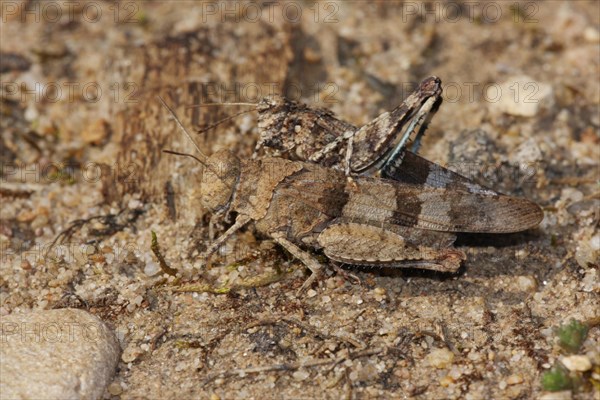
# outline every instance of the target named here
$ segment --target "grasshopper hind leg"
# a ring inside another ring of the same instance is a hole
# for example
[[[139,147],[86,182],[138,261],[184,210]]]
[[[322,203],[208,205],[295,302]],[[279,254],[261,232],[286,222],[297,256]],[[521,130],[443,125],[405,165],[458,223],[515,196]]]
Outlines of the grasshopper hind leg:
[[[415,153],[417,153],[420,147],[422,138],[433,117],[437,111],[441,102],[439,98],[433,97],[428,99],[415,115],[400,140],[386,157],[383,166],[379,169],[386,169],[390,163],[399,158],[401,159],[406,149],[406,145],[416,128],[420,125],[410,150]]]
[[[403,236],[392,230],[365,224],[348,222],[330,224],[318,237],[318,241],[327,257],[335,261],[358,265],[401,267],[414,267],[448,273],[455,273],[460,267],[461,262],[465,260],[466,256],[462,251],[452,248],[445,248],[437,249],[425,246],[417,246],[406,241]]]

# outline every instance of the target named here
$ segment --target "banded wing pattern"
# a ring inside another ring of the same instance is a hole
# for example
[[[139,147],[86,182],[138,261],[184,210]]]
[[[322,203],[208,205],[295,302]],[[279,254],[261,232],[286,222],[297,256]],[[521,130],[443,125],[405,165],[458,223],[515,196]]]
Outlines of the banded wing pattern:
[[[352,182],[346,182],[343,173],[306,163],[303,170],[283,181],[278,189],[281,195],[289,196],[291,201],[299,201],[332,217],[343,217],[376,225],[386,223],[429,230],[446,232],[507,233],[522,231],[537,226],[543,217],[543,212],[538,205],[528,200],[505,195],[487,190],[476,191],[451,185],[444,188],[366,177],[355,177]]]

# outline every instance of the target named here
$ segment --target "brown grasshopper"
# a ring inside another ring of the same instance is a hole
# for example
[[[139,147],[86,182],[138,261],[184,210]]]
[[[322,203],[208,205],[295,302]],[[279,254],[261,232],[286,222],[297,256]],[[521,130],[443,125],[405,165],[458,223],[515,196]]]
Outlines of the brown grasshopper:
[[[308,250],[321,251],[333,261],[358,265],[413,267],[454,273],[466,257],[462,251],[450,248],[436,248],[419,243],[419,231],[452,232],[489,232],[500,233],[520,231],[535,227],[544,216],[539,206],[529,201],[492,192],[473,193],[451,188],[438,188],[373,177],[357,176],[350,182],[344,172],[313,163],[273,157],[243,161],[227,150],[217,152],[209,157],[204,156],[171,109],[160,99],[184,133],[194,144],[201,157],[188,155],[204,165],[201,187],[201,204],[212,212],[237,212],[237,217],[234,224],[208,247],[202,257],[207,258],[244,225],[254,222],[257,232],[273,239],[312,271],[312,275],[302,286],[301,290],[309,286],[323,271],[323,266]]]
[[[493,195],[498,193],[456,173],[415,154],[420,145],[420,140],[442,102],[441,79],[431,76],[422,81],[415,91],[393,110],[384,113],[360,128],[339,119],[328,109],[315,108],[277,96],[269,96],[261,100],[257,107],[260,138],[256,145],[255,156],[262,147],[270,148],[277,154],[294,160],[315,162],[325,166],[344,170],[347,174],[374,175],[407,183],[436,188],[450,188],[467,192]],[[445,246],[453,242],[452,235],[421,233],[421,241],[433,236],[438,243],[445,236]],[[418,125],[420,126],[409,152],[405,146]]]
[[[412,152],[417,150],[422,136],[442,102],[442,93],[441,80],[433,75],[422,81],[416,90],[411,94],[397,107],[391,111],[383,113],[367,124],[359,128],[336,118],[331,111],[320,108],[311,108],[303,104],[274,95],[266,97],[257,104],[259,138],[255,151],[255,156],[261,148],[266,147],[276,151],[278,155],[294,160],[314,162],[324,166],[342,169],[347,173],[370,175],[385,168],[390,160],[398,160],[417,125],[421,125],[412,146]]]

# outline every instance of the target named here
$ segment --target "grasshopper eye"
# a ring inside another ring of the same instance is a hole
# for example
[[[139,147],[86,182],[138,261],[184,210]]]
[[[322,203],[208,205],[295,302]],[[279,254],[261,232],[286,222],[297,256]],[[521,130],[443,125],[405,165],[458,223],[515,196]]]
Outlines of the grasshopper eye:
[[[203,172],[201,183],[201,202],[203,206],[213,211],[222,209],[228,205],[235,190],[235,186],[240,173],[241,164],[239,159],[230,152],[225,149],[214,154],[208,159],[207,164]]]

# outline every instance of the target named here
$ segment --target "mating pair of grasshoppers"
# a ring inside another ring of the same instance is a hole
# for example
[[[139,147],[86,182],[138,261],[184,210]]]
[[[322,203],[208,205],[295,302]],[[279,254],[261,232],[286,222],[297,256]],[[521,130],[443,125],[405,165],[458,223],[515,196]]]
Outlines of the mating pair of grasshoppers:
[[[199,152],[194,158],[204,165],[201,192],[201,204],[214,213],[236,212],[237,217],[233,225],[210,245],[202,256],[207,258],[244,225],[253,222],[258,232],[271,238],[304,263],[313,273],[301,288],[306,288],[324,269],[311,251],[321,251],[332,261],[357,265],[413,267],[454,273],[466,257],[464,252],[452,247],[457,232],[504,233],[521,231],[537,226],[543,218],[542,210],[534,202],[497,193],[415,154],[427,126],[442,102],[440,78],[429,77],[399,106],[359,128],[338,119],[329,110],[317,109],[276,96],[269,96],[256,105],[260,136],[253,159],[243,161],[229,151],[219,151],[209,157],[204,155],[167,105],[160,99]],[[257,156],[267,147],[278,156]],[[407,146],[414,132],[415,138],[409,151]]]

